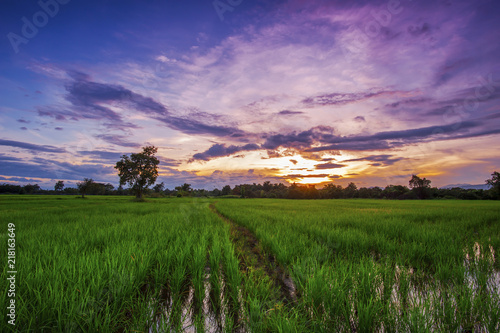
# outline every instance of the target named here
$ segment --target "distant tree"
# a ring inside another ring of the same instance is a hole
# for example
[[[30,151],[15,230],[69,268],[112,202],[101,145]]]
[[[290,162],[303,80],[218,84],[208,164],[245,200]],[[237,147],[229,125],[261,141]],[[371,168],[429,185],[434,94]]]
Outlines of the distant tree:
[[[105,193],[107,195],[113,194],[114,188],[114,186],[110,183],[108,183],[104,185]]]
[[[214,189],[211,191],[210,191],[209,195],[211,196],[215,196],[215,197],[223,195],[221,194],[222,192],[218,189],[216,188]]]
[[[408,187],[400,185],[389,185],[381,192],[381,197],[388,199],[404,199],[404,197],[411,191]]]
[[[115,167],[118,171],[118,174],[120,178],[120,185],[123,185],[127,183],[131,186],[138,199],[142,198],[144,189],[147,189],[150,185],[154,184],[158,176],[158,166],[160,162],[155,155],[158,149],[153,146],[143,147],[143,151],[140,153],[131,154],[130,157],[126,155],[123,155],[120,161],[116,163]]]
[[[427,178],[421,178],[416,175],[412,175],[412,177],[410,181],[409,182],[409,186],[415,193],[419,199],[423,199],[427,198],[430,187],[431,181],[426,179]]]
[[[357,186],[352,182],[348,184],[348,185],[344,190],[344,197],[349,198],[353,198],[357,196]]]
[[[75,195],[79,193],[79,192],[78,188],[70,187],[65,187],[63,191],[66,194],[71,195]]]
[[[62,191],[64,188],[64,183],[61,179],[60,181],[57,181],[54,187],[54,190],[58,192]]]
[[[246,184],[242,184],[244,185],[240,185],[240,196],[241,198],[245,198],[247,190],[247,188]]]
[[[333,199],[338,199],[342,197],[342,192],[343,190],[341,185],[336,185],[332,183],[330,183],[323,187],[321,191],[324,198]]]
[[[153,187],[153,191],[156,193],[160,193],[163,192],[165,187],[163,182],[159,184],[158,184]]]
[[[93,179],[87,178],[83,178],[85,179],[81,182],[79,182],[76,184],[79,191],[82,196],[83,199],[87,193],[90,192],[91,189],[95,183]]]
[[[287,195],[286,197],[289,199],[302,199],[304,198],[304,194],[299,185],[295,183],[292,183],[290,187],[288,188]]]
[[[16,185],[4,183],[2,184],[0,184],[0,193],[1,193],[20,194],[25,192],[23,192],[23,188],[19,185]]]
[[[495,171],[490,175],[492,176],[491,179],[487,179],[486,182],[486,184],[492,186],[491,190],[489,191],[493,194],[493,198],[498,199],[500,199],[500,173],[496,171]]]
[[[39,185],[37,184],[28,184],[23,187],[24,193],[29,194],[31,194],[36,193],[41,191],[41,189]]]
[[[308,199],[319,199],[320,197],[320,193],[316,188],[314,184],[311,184],[303,187],[304,197]]]
[[[177,196],[190,196],[192,191],[191,184],[184,183],[183,185],[175,187],[175,189],[177,192]]]
[[[227,195],[231,194],[231,186],[229,185],[225,185],[222,189],[221,194],[223,195]]]
[[[186,192],[190,192],[192,191],[191,184],[184,183],[181,187],[181,190]]]
[[[273,186],[270,181],[265,181],[262,186],[263,187],[263,191],[266,192],[266,193],[271,191],[273,187]]]

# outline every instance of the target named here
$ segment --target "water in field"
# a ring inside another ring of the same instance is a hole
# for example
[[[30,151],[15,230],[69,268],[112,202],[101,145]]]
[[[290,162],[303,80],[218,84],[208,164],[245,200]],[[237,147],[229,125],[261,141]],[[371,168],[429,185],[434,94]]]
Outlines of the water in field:
[[[230,298],[227,296],[226,283],[221,274],[219,281],[219,290],[218,295],[212,286],[211,281],[210,267],[207,267],[204,282],[204,297],[201,304],[195,299],[195,290],[193,286],[187,286],[186,290],[183,294],[180,301],[174,304],[174,297],[168,294],[167,290],[162,291],[163,296],[161,300],[157,300],[153,299],[151,303],[161,307],[156,312],[153,308],[149,309],[156,319],[153,326],[149,328],[149,333],[164,332],[186,332],[190,333],[201,332],[213,333],[220,332],[239,332],[243,333],[247,331],[243,323],[244,315],[241,290],[240,288],[237,305],[230,303]],[[237,309],[233,309],[236,305]]]

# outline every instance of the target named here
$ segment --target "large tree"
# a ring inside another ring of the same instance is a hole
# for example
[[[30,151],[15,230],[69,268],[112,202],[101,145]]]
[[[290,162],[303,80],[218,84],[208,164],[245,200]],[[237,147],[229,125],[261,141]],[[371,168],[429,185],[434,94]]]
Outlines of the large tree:
[[[496,171],[495,171],[490,175],[492,176],[491,179],[486,180],[486,184],[487,184],[493,187],[490,190],[494,197],[494,198],[499,199],[500,199],[500,173]]]
[[[410,181],[409,182],[409,187],[414,191],[418,198],[423,199],[427,198],[430,187],[431,181],[426,179],[427,178],[421,178],[416,175],[412,175],[412,177]]]
[[[143,148],[143,152],[139,153],[131,154],[130,157],[126,155],[123,155],[120,161],[116,163],[115,167],[118,171],[118,174],[120,178],[120,185],[129,184],[139,200],[142,196],[145,188],[146,190],[149,186],[154,184],[158,176],[158,166],[160,162],[155,155],[158,149],[153,146],[148,146]]]

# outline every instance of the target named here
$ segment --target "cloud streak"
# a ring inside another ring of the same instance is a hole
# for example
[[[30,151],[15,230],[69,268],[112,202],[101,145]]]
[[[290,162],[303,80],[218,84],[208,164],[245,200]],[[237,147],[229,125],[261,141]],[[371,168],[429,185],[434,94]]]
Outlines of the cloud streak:
[[[65,149],[49,145],[40,145],[23,142],[10,140],[6,140],[0,139],[0,145],[3,146],[7,146],[26,149],[29,150],[42,152],[57,153],[64,153]]]

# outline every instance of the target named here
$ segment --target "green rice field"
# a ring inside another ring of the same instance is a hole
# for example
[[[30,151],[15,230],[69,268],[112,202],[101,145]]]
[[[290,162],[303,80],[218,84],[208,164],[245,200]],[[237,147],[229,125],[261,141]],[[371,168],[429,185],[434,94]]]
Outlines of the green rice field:
[[[3,313],[7,313],[11,299],[15,299],[15,326],[8,323],[9,317],[3,314],[0,332],[494,332],[500,331],[500,202],[445,200],[425,201],[353,200],[329,200],[150,198],[145,202],[132,202],[129,197],[92,196],[80,200],[72,196],[49,196],[1,195],[0,200],[1,269],[0,294]],[[15,236],[15,297],[9,297],[8,240],[12,231],[13,223]]]

